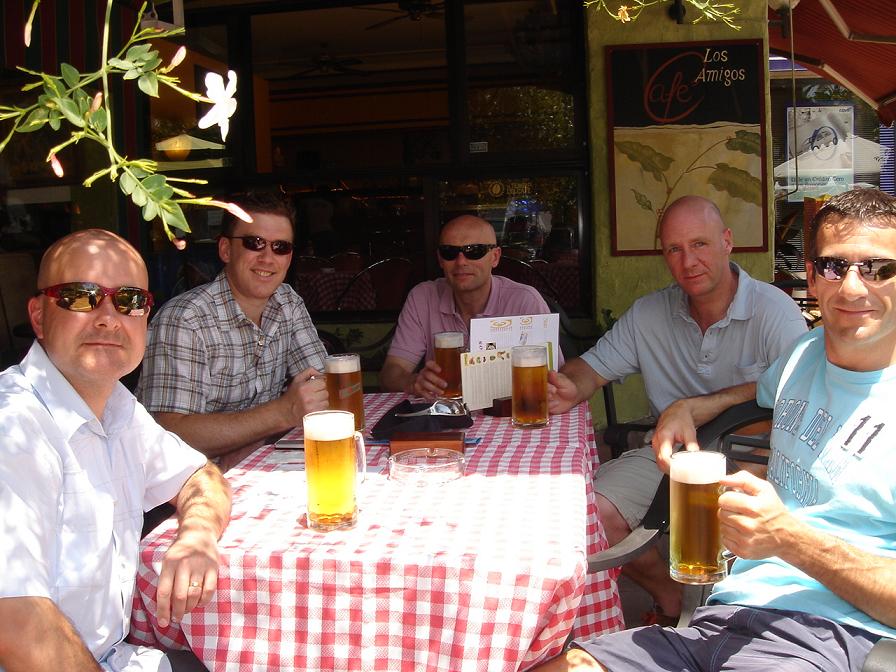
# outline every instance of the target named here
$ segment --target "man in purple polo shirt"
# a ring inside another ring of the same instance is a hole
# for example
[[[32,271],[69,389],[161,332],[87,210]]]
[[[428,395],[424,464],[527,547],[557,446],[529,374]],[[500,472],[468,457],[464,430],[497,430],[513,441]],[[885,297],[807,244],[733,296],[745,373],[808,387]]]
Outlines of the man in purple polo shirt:
[[[399,317],[397,329],[380,375],[380,387],[385,391],[400,391],[428,398],[436,398],[448,383],[440,376],[441,369],[434,361],[433,334],[445,331],[462,332],[465,336],[465,348],[469,347],[470,318],[544,314],[551,312],[536,289],[501,276],[493,276],[492,271],[498,264],[501,254],[493,227],[486,221],[475,216],[463,215],[448,222],[441,231],[437,259],[445,277],[418,284],[410,293]],[[426,362],[421,370],[416,372],[421,361]]]

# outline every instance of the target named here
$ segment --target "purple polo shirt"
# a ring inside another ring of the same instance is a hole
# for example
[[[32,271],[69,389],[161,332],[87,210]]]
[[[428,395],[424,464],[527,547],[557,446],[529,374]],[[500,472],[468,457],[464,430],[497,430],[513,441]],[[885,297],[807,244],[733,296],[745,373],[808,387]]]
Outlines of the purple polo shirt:
[[[431,281],[426,281],[415,286],[408,295],[398,320],[398,324],[388,354],[416,364],[422,361],[434,360],[433,334],[444,331],[463,332],[465,349],[469,349],[469,323],[462,320],[456,308],[452,291],[444,277]],[[551,312],[538,291],[533,287],[516,282],[502,276],[493,275],[491,290],[484,311],[474,317],[491,317],[546,314]],[[562,353],[559,361],[563,365]]]

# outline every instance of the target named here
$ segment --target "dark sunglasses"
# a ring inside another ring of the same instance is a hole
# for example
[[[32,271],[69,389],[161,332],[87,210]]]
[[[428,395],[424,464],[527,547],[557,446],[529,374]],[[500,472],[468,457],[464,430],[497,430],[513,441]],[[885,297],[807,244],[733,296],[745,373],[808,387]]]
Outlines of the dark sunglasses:
[[[446,245],[439,245],[438,250],[439,256],[446,261],[451,261],[456,259],[461,251],[468,260],[478,260],[483,258],[489,250],[496,248],[497,244],[469,244],[464,246]]]
[[[56,300],[56,305],[64,309],[75,312],[90,312],[99,306],[105,297],[111,297],[115,309],[121,314],[138,317],[146,315],[153,304],[153,296],[149,291],[140,288],[124,286],[116,288],[106,288],[95,283],[85,282],[72,282],[52,286],[38,290],[38,294],[43,294]]]
[[[846,275],[851,267],[856,267],[864,281],[883,282],[896,276],[896,259],[882,258],[871,258],[853,262],[839,257],[818,257],[813,260],[813,265],[817,273],[827,281],[841,281]]]
[[[231,239],[240,239],[244,248],[251,251],[259,252],[265,249],[269,242],[273,253],[281,256],[290,254],[293,250],[293,243],[285,240],[278,240],[270,241],[260,236],[224,236]]]

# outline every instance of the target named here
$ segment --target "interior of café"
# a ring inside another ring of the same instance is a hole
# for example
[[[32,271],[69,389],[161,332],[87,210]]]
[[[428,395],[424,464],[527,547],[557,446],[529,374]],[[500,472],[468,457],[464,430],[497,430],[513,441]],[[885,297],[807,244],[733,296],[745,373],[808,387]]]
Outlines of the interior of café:
[[[850,183],[893,185],[892,129],[882,124],[870,101],[843,84],[781,54],[787,43],[777,10],[758,0],[742,1],[739,31],[724,25],[678,23],[661,8],[632,26],[600,16],[577,0],[405,0],[367,3],[342,0],[156,0],[147,3],[143,22],[186,27],[185,35],[154,44],[166,60],[183,44],[188,54],[176,73],[185,89],[201,91],[206,72],[238,73],[237,108],[226,143],[214,128],[200,129],[196,124],[209,107],[161,88],[156,98],[123,87],[115,108],[121,141],[128,152],[153,159],[168,176],[207,179],[195,192],[215,196],[252,189],[277,188],[290,196],[297,209],[296,251],[288,280],[302,297],[329,348],[361,352],[366,387],[372,390],[404,297],[415,283],[439,275],[435,251],[440,226],[458,214],[477,214],[493,224],[503,257],[495,272],[536,287],[572,333],[591,341],[639,295],[669,282],[656,251],[620,252],[611,213],[605,45],[755,39],[773,48],[761,72],[768,98],[762,122],[769,129],[764,226],[755,243],[735,248],[735,258],[757,277],[800,277],[804,192],[791,188],[788,110],[840,106],[857,160]],[[213,278],[220,267],[216,246],[221,210],[185,207],[189,231],[174,232],[187,242],[183,251],[170,244],[158,219],[148,222],[109,181],[81,184],[103,158],[85,142],[65,150],[66,176],[55,178],[45,159],[54,134],[17,134],[0,155],[0,249],[3,254],[1,347],[4,365],[16,361],[31,341],[23,308],[42,249],[68,231],[94,224],[118,230],[138,244],[150,267],[151,288],[159,302]],[[31,2],[2,3],[0,86],[5,99],[15,99],[28,76],[16,67],[52,71],[63,60],[85,65],[98,57],[98,33],[104,2],[43,0],[32,49],[21,46],[21,28]],[[131,31],[141,2],[115,3],[112,40]],[[616,393],[625,417],[643,415],[644,399],[635,380]]]

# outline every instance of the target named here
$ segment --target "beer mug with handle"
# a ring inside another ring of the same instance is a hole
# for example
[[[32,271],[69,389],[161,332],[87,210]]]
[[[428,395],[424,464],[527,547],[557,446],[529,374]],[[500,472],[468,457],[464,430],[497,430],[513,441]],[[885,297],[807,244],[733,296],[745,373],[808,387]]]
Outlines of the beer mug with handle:
[[[726,473],[726,462],[724,454],[713,451],[679,451],[671,455],[670,480],[670,576],[677,581],[690,584],[706,584],[721,581],[727,574],[726,554],[721,541],[718,500],[721,490],[720,482]]]
[[[327,410],[310,413],[304,416],[303,420],[307,490],[307,521],[310,528],[323,531],[353,527],[358,519],[357,491],[366,471],[366,456],[363,438],[354,428],[355,422],[353,414],[345,411]]]
[[[354,413],[354,427],[357,432],[365,428],[362,376],[359,354],[353,353],[326,356],[325,363],[326,383],[328,394],[329,409],[348,411]]]

